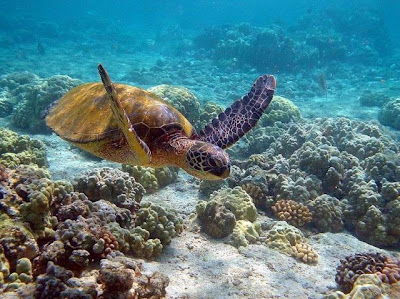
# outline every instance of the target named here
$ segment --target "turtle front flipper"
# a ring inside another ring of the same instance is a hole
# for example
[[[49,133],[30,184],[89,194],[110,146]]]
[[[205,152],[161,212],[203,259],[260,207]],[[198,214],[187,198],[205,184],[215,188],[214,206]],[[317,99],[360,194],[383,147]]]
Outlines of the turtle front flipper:
[[[274,76],[270,75],[263,75],[256,80],[248,94],[236,101],[216,118],[199,133],[200,140],[208,142],[218,146],[224,149],[229,147],[239,140],[243,136],[252,128],[256,125],[259,120],[271,101],[273,97],[276,86],[276,80]]]
[[[98,70],[105,89],[107,93],[110,103],[111,108],[116,121],[119,127],[123,133],[131,149],[132,154],[134,161],[133,162],[138,165],[148,165],[151,160],[151,153],[149,148],[147,145],[137,134],[131,123],[131,122],[126,112],[122,106],[120,101],[116,90],[107,72],[100,62],[98,65]]]

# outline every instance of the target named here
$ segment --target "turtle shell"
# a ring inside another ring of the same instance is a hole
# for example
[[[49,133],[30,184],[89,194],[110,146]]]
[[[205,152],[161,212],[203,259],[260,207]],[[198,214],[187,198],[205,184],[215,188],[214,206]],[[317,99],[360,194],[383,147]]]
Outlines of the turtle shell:
[[[62,138],[76,144],[99,142],[117,142],[124,138],[122,131],[119,129],[112,112],[107,94],[102,83],[88,83],[76,87],[67,93],[49,108],[46,117],[46,123],[51,128]],[[149,92],[132,86],[120,84],[114,84],[119,98],[122,105],[129,118],[132,125],[138,135],[150,148],[157,145],[157,141],[162,137],[171,132],[180,131],[187,136],[190,137],[194,134],[194,130],[191,124],[180,112],[160,98]]]

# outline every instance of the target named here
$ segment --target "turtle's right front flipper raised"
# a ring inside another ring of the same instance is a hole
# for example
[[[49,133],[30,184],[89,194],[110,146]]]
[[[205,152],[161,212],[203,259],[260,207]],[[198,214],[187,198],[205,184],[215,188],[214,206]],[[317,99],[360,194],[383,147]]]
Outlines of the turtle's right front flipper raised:
[[[273,97],[276,86],[276,78],[272,75],[263,75],[256,80],[248,94],[236,101],[209,124],[199,134],[200,140],[208,142],[218,146],[224,149],[234,144],[252,128],[256,125],[259,120],[271,101]]]
[[[118,94],[107,72],[100,62],[98,68],[99,73],[110,102],[111,109],[120,129],[124,134],[125,138],[131,149],[131,151],[138,165],[148,165],[151,160],[151,153],[149,148],[145,142],[138,136],[135,130],[132,125],[130,120],[119,99]]]

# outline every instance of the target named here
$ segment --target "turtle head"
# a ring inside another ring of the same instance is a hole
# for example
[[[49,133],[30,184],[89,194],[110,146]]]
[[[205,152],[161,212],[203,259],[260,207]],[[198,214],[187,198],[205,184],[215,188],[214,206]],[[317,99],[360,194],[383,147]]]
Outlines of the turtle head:
[[[186,167],[184,169],[190,174],[201,179],[210,180],[218,180],[227,178],[229,176],[231,163],[228,154],[224,150],[219,147],[207,142],[199,141],[195,141],[189,148],[185,156]]]

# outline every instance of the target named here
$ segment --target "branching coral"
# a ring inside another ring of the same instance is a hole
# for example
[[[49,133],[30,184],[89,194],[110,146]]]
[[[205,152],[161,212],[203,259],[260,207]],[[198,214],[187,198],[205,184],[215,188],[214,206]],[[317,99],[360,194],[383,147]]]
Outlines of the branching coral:
[[[307,207],[303,205],[292,200],[279,200],[272,206],[272,210],[275,214],[281,220],[286,221],[291,224],[298,227],[302,226],[310,222],[312,218],[312,215]]]
[[[341,264],[337,267],[337,271],[335,279],[337,284],[346,292],[349,292],[353,287],[354,283],[361,274],[377,274],[382,282],[392,284],[400,281],[400,261],[380,253],[366,253],[364,254],[357,254],[348,256],[343,260],[340,261]]]
[[[300,260],[305,263],[310,264],[314,264],[318,262],[318,255],[314,249],[308,244],[304,243],[299,243],[291,247],[293,251],[292,256]]]

